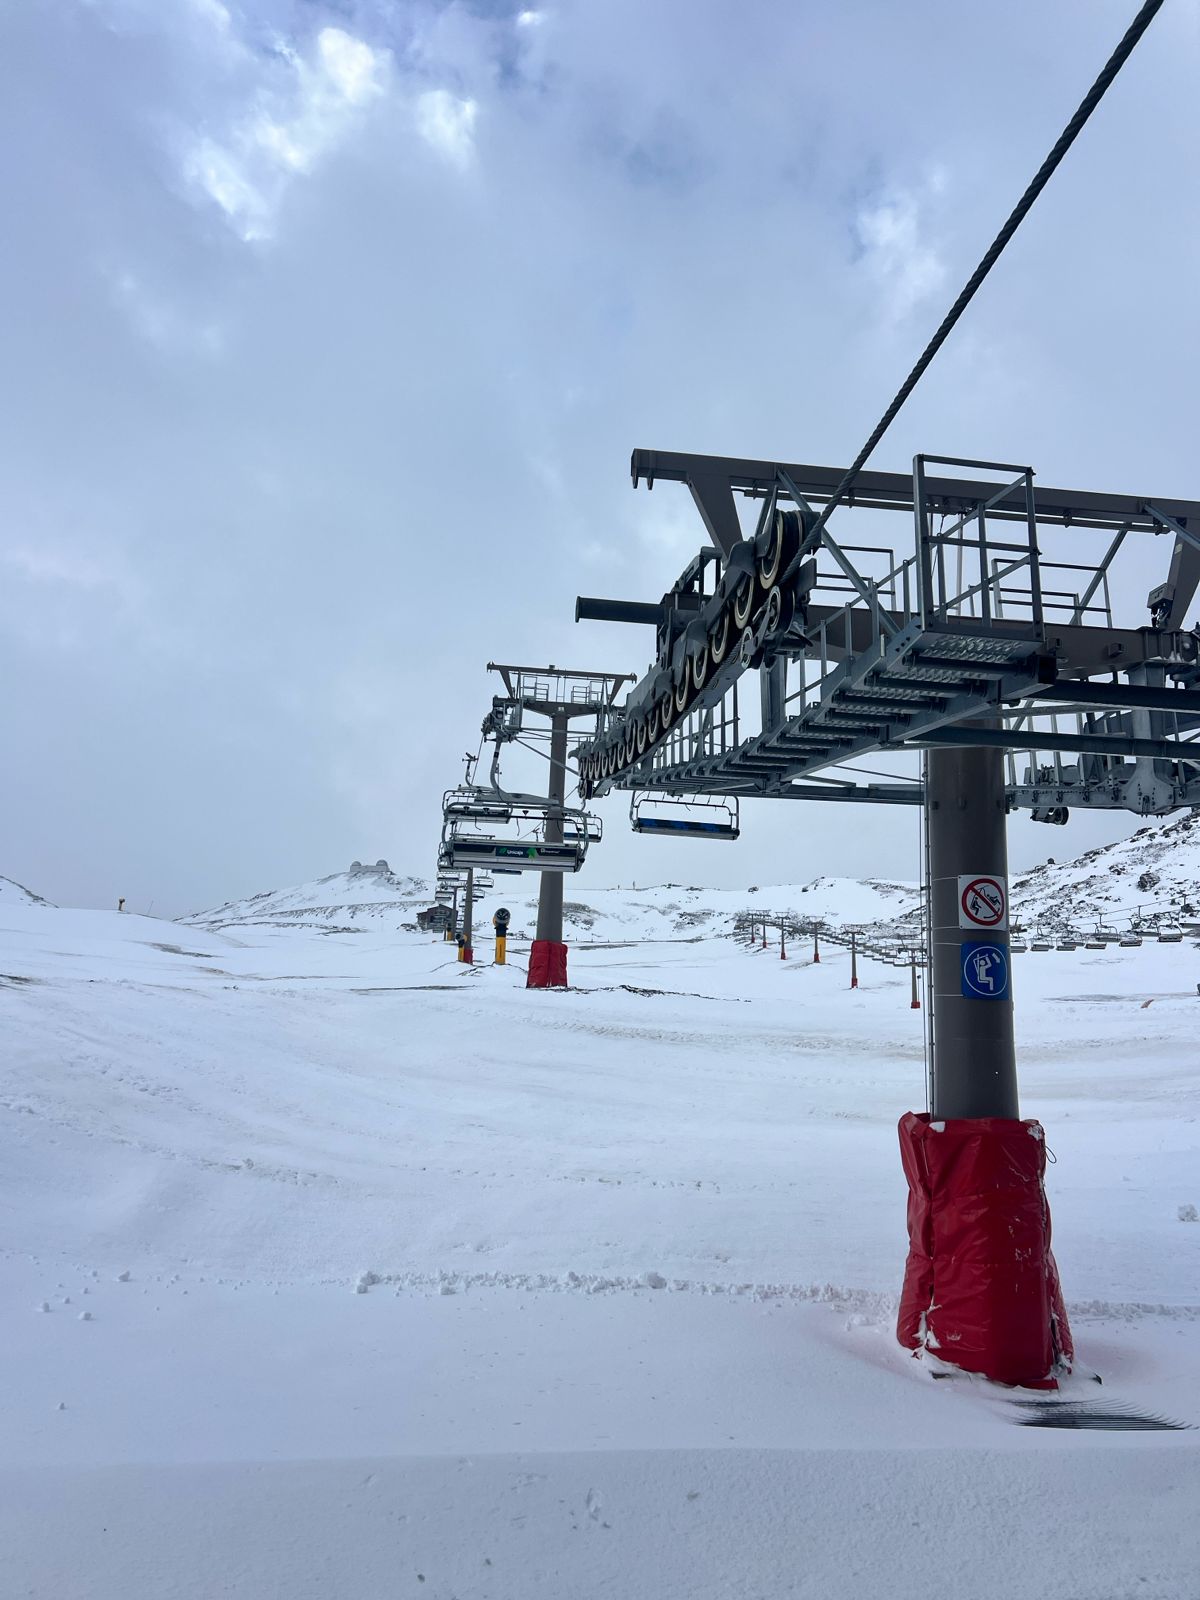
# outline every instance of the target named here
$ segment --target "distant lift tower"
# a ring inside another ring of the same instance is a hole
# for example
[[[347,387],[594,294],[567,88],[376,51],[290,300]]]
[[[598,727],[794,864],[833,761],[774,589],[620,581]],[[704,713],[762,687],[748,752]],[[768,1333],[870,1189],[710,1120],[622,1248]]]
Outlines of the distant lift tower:
[[[499,740],[530,736],[524,718],[531,716],[549,719],[549,782],[540,842],[551,849],[571,843],[580,813],[567,805],[567,752],[570,721],[587,717],[597,733],[623,685],[633,681],[630,675],[488,663],[488,670],[500,675],[506,695],[496,698],[483,730]],[[553,867],[542,871],[536,932],[530,954],[527,987],[567,987],[567,948],[563,940],[563,870]]]

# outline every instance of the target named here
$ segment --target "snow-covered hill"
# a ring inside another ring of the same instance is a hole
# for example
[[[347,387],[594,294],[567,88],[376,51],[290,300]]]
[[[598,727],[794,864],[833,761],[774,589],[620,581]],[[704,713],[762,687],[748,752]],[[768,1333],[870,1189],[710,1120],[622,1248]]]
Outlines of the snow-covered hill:
[[[669,884],[638,888],[596,888],[568,883],[564,911],[564,933],[568,939],[655,939],[728,935],[738,917],[749,910],[799,919],[815,919],[835,925],[892,922],[919,904],[915,885],[819,876],[807,885],[755,885],[733,890]],[[537,910],[536,880],[531,880],[528,893],[512,894],[508,903],[515,914],[522,911],[531,924]]]
[[[32,905],[51,906],[50,902],[37,895],[22,885],[6,877],[0,876],[0,905],[7,907],[15,905],[28,906]]]
[[[594,888],[584,880],[567,880],[563,930],[569,940],[583,941],[675,938],[728,934],[738,916],[748,909],[833,923],[888,922],[904,914],[919,903],[914,885],[820,877],[805,885],[758,886],[729,890],[669,883],[639,888]],[[266,892],[179,919],[190,925],[211,929],[293,927],[333,930],[415,928],[415,912],[431,903],[432,887],[425,879],[395,876],[384,861],[371,866],[358,866],[294,888]],[[531,929],[536,918],[538,879],[533,873],[525,878],[502,878],[479,902],[476,913],[477,926],[489,925],[492,912],[503,903],[513,912],[514,938]]]
[[[394,875],[385,860],[367,866],[355,861],[349,869],[297,887],[265,892],[179,919],[186,924],[215,930],[233,927],[294,927],[344,931],[367,927],[377,930],[414,925],[415,911],[429,903],[431,889],[425,879]]]
[[[1174,820],[1144,826],[1128,839],[1085,852],[1075,860],[1048,863],[1016,878],[1012,885],[1012,905],[1025,924],[1091,930],[1098,918],[1122,929],[1136,916],[1167,916],[1186,923],[1200,917],[1200,814],[1189,812]]]
[[[671,883],[636,887],[594,888],[591,870],[567,879],[563,934],[574,943],[727,936],[739,916],[750,910],[801,921],[815,920],[833,927],[912,927],[920,915],[920,897],[915,883],[820,876],[804,884],[747,885],[743,890]],[[1085,852],[1075,861],[1051,862],[1015,877],[1011,888],[1014,917],[1025,926],[1090,931],[1099,919],[1123,931],[1136,916],[1189,923],[1200,919],[1200,816],[1191,815],[1141,828],[1129,839]],[[384,861],[352,868],[296,887],[265,892],[180,919],[188,924],[213,930],[262,927],[384,931],[415,929],[416,912],[431,903],[432,885],[424,878],[395,875]],[[531,936],[536,917],[538,878],[534,875],[498,878],[476,907],[476,926],[487,928],[494,910],[503,903],[513,914],[513,937]],[[7,885],[20,896],[29,892]]]

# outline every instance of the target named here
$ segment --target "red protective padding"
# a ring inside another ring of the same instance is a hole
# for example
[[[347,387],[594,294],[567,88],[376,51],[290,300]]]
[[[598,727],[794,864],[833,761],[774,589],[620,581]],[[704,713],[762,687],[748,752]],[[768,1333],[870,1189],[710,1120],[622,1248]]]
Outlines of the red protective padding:
[[[1034,1387],[1056,1387],[1054,1368],[1070,1369],[1073,1348],[1051,1244],[1050,1214],[1043,1184],[1046,1161],[1045,1135],[1038,1121],[994,1118],[933,1121],[928,1114],[906,1113],[898,1123],[902,1160],[909,1187],[908,1212],[909,1249],[897,1326],[898,1340],[908,1348],[932,1350],[942,1360],[1002,1383]]]
[[[567,987],[567,945],[560,942],[536,939],[532,942],[527,978],[527,987]]]
[[[465,964],[473,964],[473,947],[469,945],[462,946],[462,959]]]

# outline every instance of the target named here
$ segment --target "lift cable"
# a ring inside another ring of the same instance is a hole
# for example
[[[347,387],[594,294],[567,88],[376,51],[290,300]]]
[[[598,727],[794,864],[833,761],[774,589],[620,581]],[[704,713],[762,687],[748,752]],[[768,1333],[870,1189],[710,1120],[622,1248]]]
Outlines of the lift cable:
[[[824,528],[832,511],[839,505],[878,444],[1073,143],[1161,7],[1163,0],[1145,0],[1137,15],[1001,229],[861,450],[841,479],[816,521],[814,535]]]
[[[830,770],[854,773],[886,779],[893,782],[919,784],[919,779],[903,773],[889,772],[878,769],[865,768],[845,763],[838,763]]]
[[[512,741],[550,763],[552,759],[550,754],[530,744],[524,739],[515,735]],[[565,771],[578,776],[578,767],[571,765],[569,760],[564,763]]]

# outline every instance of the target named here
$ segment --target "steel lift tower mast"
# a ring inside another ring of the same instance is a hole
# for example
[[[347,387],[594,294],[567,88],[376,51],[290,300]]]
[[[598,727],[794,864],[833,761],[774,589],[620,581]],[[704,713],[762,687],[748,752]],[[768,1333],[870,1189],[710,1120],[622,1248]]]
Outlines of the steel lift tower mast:
[[[548,667],[534,668],[488,662],[488,670],[499,674],[506,693],[492,704],[497,731],[507,729],[514,739],[526,713],[548,719],[550,772],[543,840],[548,845],[563,844],[567,785],[569,728],[573,718],[589,717],[594,723],[611,709],[622,686],[632,680],[632,676]],[[530,953],[527,987],[567,987],[567,947],[563,940],[563,872],[550,870],[541,873],[536,935]]]

